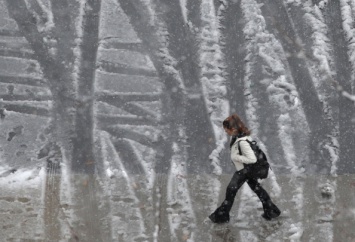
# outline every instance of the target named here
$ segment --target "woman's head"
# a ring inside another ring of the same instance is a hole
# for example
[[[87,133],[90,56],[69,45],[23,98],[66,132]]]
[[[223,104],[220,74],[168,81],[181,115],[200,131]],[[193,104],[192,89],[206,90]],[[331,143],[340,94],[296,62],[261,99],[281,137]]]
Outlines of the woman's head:
[[[227,134],[232,136],[234,135],[238,135],[243,133],[246,135],[250,135],[251,132],[249,130],[241,120],[239,116],[237,114],[233,114],[225,119],[223,122],[223,126]]]

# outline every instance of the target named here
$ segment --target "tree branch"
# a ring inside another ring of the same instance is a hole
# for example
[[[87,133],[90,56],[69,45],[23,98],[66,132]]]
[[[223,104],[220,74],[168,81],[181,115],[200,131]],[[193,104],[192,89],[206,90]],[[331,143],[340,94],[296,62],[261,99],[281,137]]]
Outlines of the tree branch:
[[[28,4],[29,4],[29,8],[38,16],[38,18],[43,24],[47,22],[48,20],[48,16],[46,12],[38,2],[38,0],[27,0]]]
[[[44,42],[42,34],[38,31],[37,26],[37,22],[35,16],[28,9],[24,1],[25,0],[6,0],[7,5],[10,17],[12,17],[16,22],[19,28],[20,32],[24,35],[26,39],[30,44],[32,48],[35,52],[35,56],[37,60],[50,61],[50,57],[48,54],[48,48]]]

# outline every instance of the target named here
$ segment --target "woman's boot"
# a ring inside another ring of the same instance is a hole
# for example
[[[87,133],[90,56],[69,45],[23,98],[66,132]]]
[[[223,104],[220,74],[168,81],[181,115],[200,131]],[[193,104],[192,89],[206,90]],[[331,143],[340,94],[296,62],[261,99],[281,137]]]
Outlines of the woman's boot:
[[[271,200],[267,201],[268,202],[263,203],[263,207],[264,213],[263,212],[262,217],[266,219],[266,220],[270,220],[277,217],[281,214],[281,212],[278,207],[274,204],[273,204]]]
[[[223,209],[219,208],[215,210],[215,212],[210,215],[209,218],[212,222],[217,223],[228,223],[230,219],[229,212],[223,211]]]

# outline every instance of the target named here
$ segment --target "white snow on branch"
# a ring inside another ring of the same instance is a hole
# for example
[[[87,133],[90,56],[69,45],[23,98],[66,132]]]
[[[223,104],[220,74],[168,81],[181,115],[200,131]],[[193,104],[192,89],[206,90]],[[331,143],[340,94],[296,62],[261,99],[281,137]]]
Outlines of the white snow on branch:
[[[37,20],[37,28],[39,32],[44,32],[48,33],[50,31],[54,29],[55,25],[53,19],[53,15],[51,9],[50,11],[51,5],[50,1],[49,3],[48,1],[48,7],[40,0],[36,0],[38,4],[46,15],[46,22],[42,22],[41,19],[45,16],[38,16],[38,14],[34,11],[32,12]],[[26,5],[31,9],[31,3],[27,0],[25,0]]]
[[[80,47],[82,43],[83,31],[83,24],[85,12],[85,6],[87,2],[87,0],[80,0],[80,9],[78,17],[75,20],[75,26],[77,33],[77,37],[75,40],[75,46],[73,49],[73,51],[75,58],[72,76],[75,81],[74,85],[76,90],[77,90],[78,81],[80,70],[79,68],[82,61],[82,52]]]
[[[322,9],[326,7],[328,3],[328,0],[321,0],[318,4],[319,8]]]
[[[303,5],[303,11],[305,11],[304,19],[311,31],[311,35],[312,43],[311,47],[313,53],[314,61],[307,59],[307,62],[312,78],[318,97],[323,104],[323,109],[328,118],[332,120],[337,119],[337,113],[330,107],[334,97],[334,88],[332,76],[337,75],[333,68],[335,65],[332,55],[331,41],[328,37],[330,30],[327,25],[322,12],[319,6],[313,5],[311,1],[306,1]]]
[[[330,41],[328,37],[327,38],[328,29],[321,11],[317,6],[313,6],[309,3],[305,3],[303,8],[306,12],[304,16],[304,19],[312,31],[311,37],[313,41],[312,50],[313,48],[313,53],[314,57],[318,60],[317,68],[321,72],[331,73],[331,57],[329,52],[330,46]],[[316,86],[319,87],[320,85],[319,81],[315,80],[316,82]]]
[[[345,91],[342,91],[341,93],[342,95],[350,100],[355,102],[355,95],[352,95]]]
[[[154,6],[152,2],[152,0],[140,0],[142,4],[144,4],[147,9],[149,17],[149,25],[154,26],[155,26],[157,20],[157,16],[155,14],[153,7]]]
[[[301,4],[301,0],[285,0],[287,4],[293,4],[297,6]]]
[[[331,175],[336,176],[337,168],[337,163],[339,160],[339,143],[337,137],[336,139],[336,134],[334,134],[329,138],[331,139],[331,143],[329,144],[325,144],[324,147],[328,152],[329,153],[331,162],[332,162],[331,171],[330,170]]]
[[[189,0],[179,0],[180,4],[180,6],[184,22],[186,23],[184,24],[188,23],[188,16],[187,1]]]

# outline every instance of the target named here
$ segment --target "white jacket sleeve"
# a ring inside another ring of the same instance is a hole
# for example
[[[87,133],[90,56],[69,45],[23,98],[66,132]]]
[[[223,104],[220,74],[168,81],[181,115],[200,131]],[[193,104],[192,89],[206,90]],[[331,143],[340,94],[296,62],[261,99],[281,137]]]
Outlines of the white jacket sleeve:
[[[238,144],[236,141],[231,150],[231,158],[234,163],[236,162],[240,162],[246,164],[251,164],[256,162],[257,160],[253,150],[251,149],[250,145],[247,141],[243,140],[239,142],[242,155],[239,155]]]

